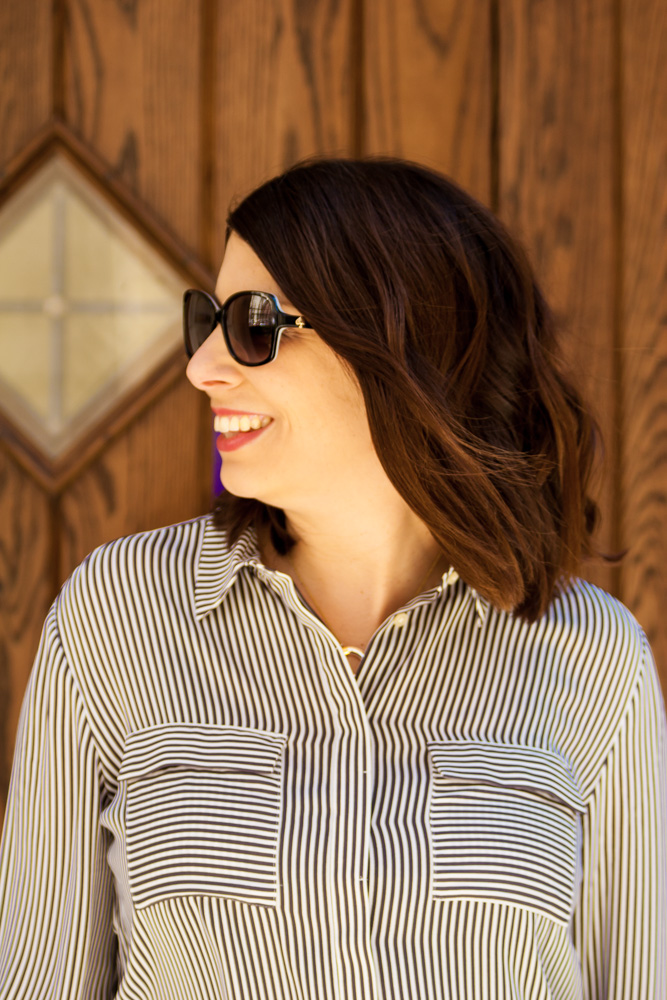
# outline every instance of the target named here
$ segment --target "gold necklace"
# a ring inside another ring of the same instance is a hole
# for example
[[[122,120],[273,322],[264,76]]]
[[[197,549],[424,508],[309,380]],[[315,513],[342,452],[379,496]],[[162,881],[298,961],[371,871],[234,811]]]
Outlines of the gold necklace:
[[[307,604],[314,610],[319,618],[326,626],[331,631],[324,616],[318,606],[306,590],[296,572],[293,564],[287,553],[284,557],[288,563],[292,572],[292,578],[298,589],[306,600]],[[442,557],[442,552],[438,552],[422,578],[416,590],[415,597],[420,594],[426,582],[435,568],[438,562]],[[361,659],[365,655],[365,651],[356,646],[348,646],[342,645],[339,641],[343,653],[346,657],[353,654],[358,655]]]

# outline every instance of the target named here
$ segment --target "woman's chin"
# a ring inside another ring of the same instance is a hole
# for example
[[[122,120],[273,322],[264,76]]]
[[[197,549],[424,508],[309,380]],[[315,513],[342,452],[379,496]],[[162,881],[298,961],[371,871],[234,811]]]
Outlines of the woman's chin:
[[[247,474],[242,474],[240,470],[225,469],[224,460],[220,473],[220,483],[225,491],[239,498],[250,499],[255,499],[268,504],[274,505],[271,500],[266,499],[269,492],[266,484]]]

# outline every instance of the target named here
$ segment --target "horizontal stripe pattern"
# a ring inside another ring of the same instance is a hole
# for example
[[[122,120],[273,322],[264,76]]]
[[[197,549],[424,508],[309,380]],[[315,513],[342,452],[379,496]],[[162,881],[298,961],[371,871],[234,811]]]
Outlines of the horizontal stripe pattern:
[[[137,909],[175,897],[209,894],[261,905],[275,905],[277,894],[277,841],[280,815],[281,775],[274,775],[287,738],[236,726],[170,724],[151,727],[128,734],[117,780],[131,783],[126,814],[127,867],[133,902]]]
[[[571,918],[575,885],[577,834],[576,816],[546,799],[506,789],[501,793],[488,787],[441,788],[435,785],[431,807],[434,895],[437,899],[473,899],[490,900],[524,906],[567,924]]]
[[[428,745],[434,773],[430,816],[432,833],[434,897],[441,900],[478,899],[513,903],[568,924],[573,910],[578,840],[578,813],[586,810],[581,794],[563,759],[558,754],[538,748],[492,744],[479,741],[452,741]]]
[[[0,872],[0,999],[159,1000],[331,1000],[590,1000],[664,1000],[667,911],[667,743],[664,710],[651,653],[639,625],[619,602],[581,580],[562,592],[534,626],[492,608],[450,571],[440,586],[406,604],[400,626],[389,618],[377,631],[354,678],[335,638],[304,603],[287,577],[262,566],[251,531],[230,547],[208,517],[112,542],[93,553],[67,583],[49,615],[22,711],[4,834]]]
[[[242,770],[270,773],[275,770],[281,752],[287,739],[279,735],[251,731],[246,728],[231,726],[197,726],[173,724],[156,726],[128,734],[125,744],[122,764],[118,774],[118,780],[129,780],[154,771],[170,767],[185,766],[199,767],[211,769]]]
[[[443,777],[488,782],[512,788],[527,788],[560,799],[577,811],[583,811],[585,807],[580,791],[563,758],[558,754],[535,747],[510,746],[474,741],[451,741],[443,744],[435,743],[429,744],[431,760],[436,771]]]

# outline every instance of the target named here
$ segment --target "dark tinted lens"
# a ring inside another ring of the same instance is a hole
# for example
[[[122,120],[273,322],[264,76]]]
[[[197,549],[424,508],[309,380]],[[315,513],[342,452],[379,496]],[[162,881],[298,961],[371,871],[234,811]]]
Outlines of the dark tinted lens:
[[[276,324],[276,311],[271,299],[258,293],[251,293],[238,296],[229,303],[225,311],[225,322],[231,350],[238,360],[252,364],[256,364],[266,361],[271,353]]]
[[[215,327],[216,323],[216,311],[214,303],[203,293],[196,291],[191,291],[186,293],[184,300],[184,333],[186,352],[191,357],[210,335]]]

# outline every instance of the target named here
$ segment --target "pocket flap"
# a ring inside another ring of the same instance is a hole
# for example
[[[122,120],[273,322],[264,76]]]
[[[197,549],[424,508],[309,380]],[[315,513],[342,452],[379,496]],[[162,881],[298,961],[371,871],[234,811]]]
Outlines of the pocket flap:
[[[586,808],[580,791],[564,758],[554,752],[532,747],[476,741],[452,741],[448,742],[429,742],[428,747],[433,766],[440,776],[473,782],[483,782],[515,789],[521,788],[555,797],[566,803],[575,811],[584,812]]]
[[[123,758],[117,780],[128,780],[168,767],[185,767],[212,770],[243,770],[268,774],[274,770],[287,741],[284,735],[244,727],[181,723],[174,723],[146,728],[127,734]]]

